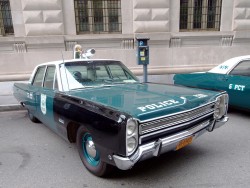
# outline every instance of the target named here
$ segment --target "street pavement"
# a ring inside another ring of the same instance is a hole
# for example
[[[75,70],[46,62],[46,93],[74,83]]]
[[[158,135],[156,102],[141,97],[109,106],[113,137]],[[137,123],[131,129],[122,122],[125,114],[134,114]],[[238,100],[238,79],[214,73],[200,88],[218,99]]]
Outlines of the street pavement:
[[[18,104],[17,100],[13,97],[12,93],[12,89],[14,82],[0,82],[0,105],[16,104]]]
[[[16,99],[14,98],[12,90],[14,82],[0,82],[0,112],[4,111],[15,110],[23,110],[23,109]],[[16,80],[15,82],[17,82]]]
[[[154,187],[158,188],[244,188],[249,187],[250,183],[250,136],[249,138],[250,127],[249,123],[250,117],[248,113],[235,110],[229,113],[229,122],[222,127],[211,133],[208,133],[196,140],[190,145],[176,152],[171,152],[149,160],[140,163],[135,166],[131,170],[125,171],[116,170],[113,175],[108,178],[99,178],[94,176],[87,171],[82,164],[75,144],[70,144],[54,133],[48,128],[41,123],[35,124],[28,119],[26,111],[22,111],[0,112],[0,188],[97,188],[101,187],[106,188],[134,188],[150,188]]]

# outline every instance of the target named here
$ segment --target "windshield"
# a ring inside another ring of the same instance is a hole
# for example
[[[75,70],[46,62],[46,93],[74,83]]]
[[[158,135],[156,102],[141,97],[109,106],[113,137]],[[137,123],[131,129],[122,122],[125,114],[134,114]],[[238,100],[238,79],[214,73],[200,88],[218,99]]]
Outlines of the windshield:
[[[139,81],[138,80],[121,62],[117,61],[84,61],[80,62],[73,62],[65,63],[65,67],[66,75],[68,81],[69,89],[77,89],[89,87],[94,87],[109,86],[117,84],[131,83],[135,83]]]

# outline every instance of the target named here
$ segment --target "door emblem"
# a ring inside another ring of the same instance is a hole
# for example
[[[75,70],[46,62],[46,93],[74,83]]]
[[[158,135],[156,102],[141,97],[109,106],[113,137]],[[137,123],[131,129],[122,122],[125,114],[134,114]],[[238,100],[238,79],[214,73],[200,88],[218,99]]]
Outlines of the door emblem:
[[[41,110],[44,115],[46,114],[46,95],[45,94],[41,94],[41,101],[40,106]]]
[[[245,90],[245,85],[231,84],[229,84],[229,88],[230,90],[243,91]]]

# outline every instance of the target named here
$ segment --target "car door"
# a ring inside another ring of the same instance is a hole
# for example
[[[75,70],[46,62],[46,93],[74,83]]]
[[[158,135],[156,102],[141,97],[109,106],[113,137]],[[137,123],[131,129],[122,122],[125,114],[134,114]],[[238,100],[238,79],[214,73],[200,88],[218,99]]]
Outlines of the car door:
[[[27,105],[26,105],[30,113],[34,115],[34,116],[39,118],[39,104],[38,100],[39,100],[40,89],[42,88],[43,82],[46,66],[40,66],[42,67],[38,67],[36,72],[34,78],[29,86],[29,91],[27,93]]]
[[[224,91],[228,91],[228,77],[230,77],[226,74],[212,73],[210,74],[214,74],[212,75],[214,76],[210,77],[211,81],[210,84],[211,82],[211,89],[221,90]]]
[[[46,71],[45,73],[43,85],[39,90],[38,96],[39,106],[39,111],[38,109],[40,119],[43,123],[55,131],[56,131],[56,125],[54,119],[54,113],[53,111],[55,91],[56,90],[58,89],[57,77],[56,72],[56,68],[54,65],[50,65],[46,67]]]
[[[250,99],[249,101],[250,93],[250,60],[243,60],[232,70],[229,73],[227,79],[228,77],[227,83],[228,83],[227,87],[227,91],[229,95],[229,100],[230,104],[239,107],[241,107],[250,109]]]

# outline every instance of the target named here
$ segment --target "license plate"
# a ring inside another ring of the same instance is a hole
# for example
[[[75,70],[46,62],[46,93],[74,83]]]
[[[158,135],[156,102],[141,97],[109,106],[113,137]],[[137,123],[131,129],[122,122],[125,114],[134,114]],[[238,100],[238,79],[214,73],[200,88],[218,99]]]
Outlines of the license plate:
[[[180,141],[176,147],[176,150],[178,150],[192,143],[193,137],[191,137],[193,136],[189,137]]]

